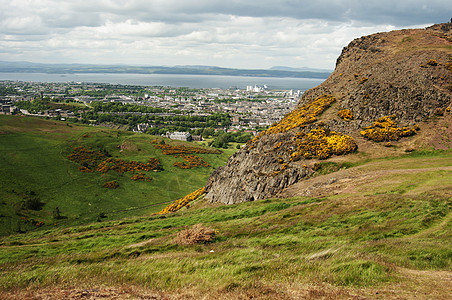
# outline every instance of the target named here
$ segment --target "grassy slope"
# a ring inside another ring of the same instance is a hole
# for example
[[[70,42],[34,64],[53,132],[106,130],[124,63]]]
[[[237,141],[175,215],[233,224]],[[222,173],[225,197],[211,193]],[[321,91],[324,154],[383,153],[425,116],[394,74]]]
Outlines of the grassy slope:
[[[33,228],[29,221],[43,221],[45,229],[57,223],[66,224],[81,224],[95,221],[101,212],[112,218],[147,214],[158,211],[169,202],[185,195],[204,185],[213,168],[222,165],[233,150],[226,150],[222,155],[210,154],[200,155],[211,164],[212,168],[200,168],[184,170],[172,166],[173,162],[183,159],[165,155],[150,144],[155,137],[103,128],[73,125],[69,127],[65,123],[24,117],[0,116],[0,180],[1,184],[0,195],[0,235],[12,233],[18,230],[29,230]],[[113,157],[144,162],[151,157],[157,157],[163,165],[164,171],[147,173],[153,180],[149,182],[130,180],[132,174],[128,173],[121,176],[111,171],[101,177],[99,172],[88,174],[78,171],[78,165],[66,158],[72,147],[81,145],[108,151]],[[23,199],[30,196],[37,197],[45,204],[40,211],[27,210],[16,213]],[[102,183],[113,180],[119,181],[120,187],[114,190],[103,188]],[[66,219],[54,221],[52,213],[57,206]],[[122,152],[116,147],[122,144],[126,145],[126,149]]]
[[[447,299],[452,290],[449,278],[452,265],[452,213],[452,161],[450,151],[416,153],[386,160],[367,161],[346,171],[369,175],[378,170],[387,170],[370,181],[363,182],[344,193],[327,195],[320,198],[296,197],[285,199],[272,199],[236,205],[212,207],[200,200],[187,209],[171,215],[126,218],[120,221],[106,221],[64,229],[39,230],[28,234],[5,237],[0,240],[0,286],[7,296],[20,295],[20,289],[41,290],[56,286],[68,288],[85,287],[112,287],[137,286],[143,291],[156,291],[154,295],[194,298],[205,296],[209,298],[298,298],[302,297],[323,298],[350,298],[359,295],[375,298],[394,298]],[[173,241],[175,234],[182,229],[198,223],[220,230],[214,242],[206,245],[180,246]]]

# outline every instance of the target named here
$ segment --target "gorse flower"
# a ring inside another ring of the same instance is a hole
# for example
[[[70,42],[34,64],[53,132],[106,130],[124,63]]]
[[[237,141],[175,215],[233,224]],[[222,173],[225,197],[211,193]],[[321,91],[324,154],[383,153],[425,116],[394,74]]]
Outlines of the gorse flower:
[[[351,111],[349,110],[351,109],[346,109],[338,111],[338,116],[343,119],[347,121],[353,119],[353,115]]]
[[[388,116],[386,116],[376,120],[371,126],[364,128],[365,129],[359,133],[366,138],[376,142],[387,141],[396,141],[403,137],[414,135],[419,128],[419,126],[415,125],[410,128],[408,127],[397,127],[396,123]]]
[[[297,136],[297,144],[298,150],[291,154],[291,160],[294,161],[301,159],[299,158],[309,159],[313,158],[324,159],[328,158],[332,155],[344,155],[353,152],[357,149],[357,145],[352,137],[335,132],[323,127],[319,127],[316,129],[312,129],[309,133],[300,132]]]
[[[99,164],[96,170],[102,173],[107,173],[110,169],[118,173],[132,172],[139,171],[149,171],[162,169],[160,163],[157,158],[150,158],[147,163],[144,163],[133,161],[128,162],[121,159],[109,158]]]
[[[249,142],[251,149],[253,144],[264,135],[268,135],[286,132],[294,128],[299,127],[303,127],[308,124],[313,123],[317,121],[317,117],[333,103],[337,100],[331,95],[327,95],[325,94],[285,115],[283,119],[258,135]]]
[[[173,212],[177,211],[188,204],[190,202],[196,199],[200,196],[205,193],[205,187],[203,187],[187,195],[182,198],[176,200],[159,212],[156,214],[164,214]]]
[[[173,163],[173,166],[178,167],[182,169],[187,169],[199,167],[210,167],[210,164],[206,161],[200,157],[193,155],[180,155],[177,157],[181,157],[186,161],[184,162],[177,162]]]

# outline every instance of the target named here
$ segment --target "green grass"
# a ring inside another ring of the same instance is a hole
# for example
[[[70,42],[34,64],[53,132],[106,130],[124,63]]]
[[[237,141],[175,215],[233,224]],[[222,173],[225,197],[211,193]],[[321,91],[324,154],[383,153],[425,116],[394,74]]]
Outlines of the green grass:
[[[452,266],[452,225],[451,172],[439,171],[398,176],[401,185],[387,186],[387,193],[379,182],[395,181],[391,173],[366,184],[347,196],[333,196],[321,198],[298,197],[286,199],[272,199],[226,206],[210,206],[200,200],[187,209],[165,216],[130,217],[119,220],[105,220],[81,226],[42,229],[24,234],[12,235],[0,239],[0,287],[4,290],[64,285],[100,284],[110,286],[135,285],[154,290],[173,292],[183,290],[189,286],[201,295],[205,293],[226,293],[255,289],[264,290],[268,288],[285,292],[294,284],[325,284],[354,288],[381,287],[407,281],[401,269],[450,271]],[[219,231],[213,243],[190,246],[179,246],[173,239],[178,231],[200,223]],[[402,158],[390,166],[405,166],[408,162],[424,164],[430,161],[434,164],[440,159],[447,165],[450,158],[438,152],[438,156]],[[413,188],[406,188],[406,182],[410,182]],[[369,162],[370,169],[375,167]]]
[[[319,166],[314,175],[315,176],[325,175],[328,174],[332,173],[345,169],[358,165],[359,164],[355,164],[347,162],[338,163],[334,162],[322,162],[318,163],[318,167]]]
[[[56,225],[66,225],[81,224],[97,220],[100,214],[116,219],[130,216],[147,214],[158,211],[168,203],[193,191],[204,185],[213,168],[223,165],[229,156],[233,153],[233,149],[225,151],[221,154],[200,154],[213,167],[184,170],[174,167],[173,163],[182,159],[164,155],[149,142],[156,137],[143,134],[137,134],[98,127],[81,126],[73,125],[69,126],[65,123],[31,118],[10,116],[0,116],[0,180],[2,188],[0,190],[0,236],[16,232],[32,230],[35,222],[44,222],[46,228]],[[73,147],[84,145],[93,149],[106,151],[114,157],[126,160],[146,161],[151,157],[159,158],[164,170],[160,172],[148,172],[148,176],[152,178],[151,182],[134,181],[130,179],[132,174],[127,173],[120,175],[111,171],[101,177],[99,172],[89,174],[80,172],[77,164],[66,158]],[[21,205],[30,195],[45,204],[39,211],[21,209]],[[103,182],[116,180],[121,186],[113,191],[102,187]],[[65,218],[54,220],[53,212],[57,206]],[[127,149],[121,152],[117,145],[127,144]]]
[[[452,172],[445,168],[452,165],[451,152],[435,151],[420,152],[393,158],[368,160],[352,164],[322,163],[324,175],[347,167],[366,174],[381,173],[371,180],[361,182],[346,193],[319,198],[301,197],[270,199],[233,205],[210,205],[201,198],[175,214],[151,215],[159,206],[131,210],[132,205],[138,206],[163,199],[175,199],[179,193],[206,178],[202,169],[189,170],[189,175],[171,165],[177,158],[164,156],[153,148],[149,141],[152,137],[89,127],[74,127],[64,133],[65,126],[35,123],[32,130],[15,126],[16,133],[0,117],[0,139],[9,143],[0,143],[3,165],[2,180],[18,191],[33,191],[39,196],[49,194],[42,211],[30,212],[28,218],[43,218],[44,211],[51,218],[50,204],[59,206],[68,219],[61,221],[63,226],[48,224],[25,233],[0,237],[0,292],[39,289],[48,287],[131,286],[177,294],[187,291],[198,297],[225,295],[235,298],[250,293],[276,298],[289,294],[297,286],[343,287],[357,293],[371,289],[407,292],[407,287],[417,278],[407,274],[405,270],[424,272],[450,272],[452,267],[452,194]],[[102,147],[114,156],[126,159],[144,160],[149,156],[158,157],[163,164],[164,171],[150,174],[154,179],[149,183],[133,182],[125,176],[79,173],[76,165],[65,158],[69,145],[80,144]],[[212,243],[187,246],[178,245],[174,239],[178,232],[199,223],[219,231]],[[2,200],[19,201],[34,195],[8,192],[11,188],[2,189]],[[220,165],[229,153],[202,156],[214,166]],[[120,181],[120,189],[111,191],[98,188],[107,179]],[[29,160],[30,172],[12,166]],[[127,140],[128,149],[120,153],[116,146]],[[426,277],[427,286],[438,284],[435,277]],[[108,212],[108,218],[97,219],[99,211]],[[54,182],[59,183],[58,187],[41,188]],[[39,153],[41,159],[33,158],[31,153]],[[49,139],[43,133],[50,128]],[[40,170],[46,166],[45,177]]]

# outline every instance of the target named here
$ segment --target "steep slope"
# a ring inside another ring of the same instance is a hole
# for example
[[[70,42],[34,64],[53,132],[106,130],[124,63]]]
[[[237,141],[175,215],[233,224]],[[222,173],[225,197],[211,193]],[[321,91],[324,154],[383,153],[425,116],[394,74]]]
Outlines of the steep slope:
[[[228,164],[215,170],[207,182],[206,188],[208,201],[229,204],[257,200],[274,196],[279,192],[313,173],[318,167],[318,160],[332,158],[359,150],[375,155],[408,151],[422,147],[450,148],[452,139],[450,110],[452,91],[452,23],[434,25],[426,29],[406,30],[375,34],[356,39],[344,48],[337,61],[336,69],[324,83],[306,92],[295,110],[257,137],[229,159]]]

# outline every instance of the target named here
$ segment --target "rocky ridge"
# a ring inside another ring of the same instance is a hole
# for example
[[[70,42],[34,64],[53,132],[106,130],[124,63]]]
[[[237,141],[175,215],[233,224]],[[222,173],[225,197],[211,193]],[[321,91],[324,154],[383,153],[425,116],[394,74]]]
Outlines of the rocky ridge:
[[[413,138],[408,136],[427,127],[425,122],[434,117],[450,114],[450,108],[452,101],[452,24],[446,23],[432,26],[425,29],[404,30],[375,34],[356,39],[343,49],[337,61],[335,70],[324,83],[304,93],[296,109],[281,121],[259,136],[230,158],[226,166],[216,169],[210,177],[206,185],[207,197],[209,201],[230,204],[267,198],[274,196],[281,191],[315,172],[319,160],[352,152],[369,141],[363,138],[363,132],[367,130],[379,135],[373,143],[378,147],[384,148],[384,144],[375,141],[395,141],[400,139],[401,144]],[[342,118],[337,115],[340,110],[350,114],[351,118]]]

